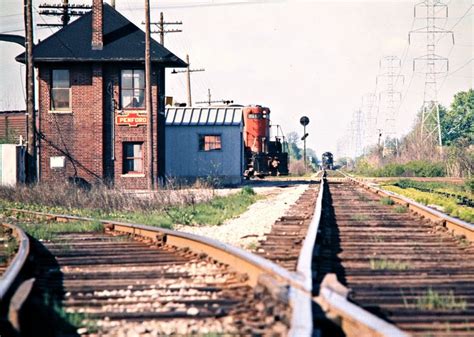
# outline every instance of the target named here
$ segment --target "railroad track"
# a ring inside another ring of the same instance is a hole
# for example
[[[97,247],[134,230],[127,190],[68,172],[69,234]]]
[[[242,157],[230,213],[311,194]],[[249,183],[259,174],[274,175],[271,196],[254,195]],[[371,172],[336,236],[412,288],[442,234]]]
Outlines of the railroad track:
[[[271,229],[270,233],[266,234],[266,239],[259,242],[259,246],[256,250],[257,254],[276,263],[281,266],[291,271],[296,271],[298,259],[300,255],[302,245],[307,233],[308,227],[313,215],[319,189],[319,185],[313,182],[308,188],[300,197],[294,206],[282,217],[275,222]]]
[[[22,334],[26,336],[33,336],[39,331],[43,331],[42,336],[73,335],[129,336],[175,334],[183,335],[216,333],[240,334],[287,334],[290,314],[289,306],[270,294],[267,288],[249,279],[249,270],[240,270],[218,261],[204,253],[166,244],[165,235],[155,232],[144,232],[140,236],[137,229],[126,229],[108,224],[105,231],[79,233],[72,231],[56,233],[50,240],[41,242],[33,240],[31,257],[35,260],[29,276],[36,280],[20,317]],[[49,220],[51,225],[64,219]],[[38,222],[33,216],[30,221]]]
[[[459,240],[448,233],[447,229],[410,212],[404,205],[383,205],[390,203],[364,188],[348,181],[331,181],[326,187],[323,203],[323,212],[316,244],[318,254],[313,263],[317,277],[315,281],[316,286],[320,284],[327,273],[335,273],[340,281],[351,289],[350,297],[352,301],[369,311],[395,324],[400,328],[416,336],[474,336],[474,273],[473,246],[464,240]]]

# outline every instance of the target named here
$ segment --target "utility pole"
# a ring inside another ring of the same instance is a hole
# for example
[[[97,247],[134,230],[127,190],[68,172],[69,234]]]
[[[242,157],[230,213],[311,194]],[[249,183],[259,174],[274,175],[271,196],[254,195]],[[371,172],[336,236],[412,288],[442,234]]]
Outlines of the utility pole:
[[[61,24],[46,23],[42,24],[38,24],[38,26],[47,27],[65,27],[70,21],[72,16],[81,16],[87,13],[92,7],[88,5],[81,5],[69,4],[69,0],[62,0],[62,4],[43,4],[39,5],[40,10],[39,13],[40,15],[53,16],[59,16],[61,20]]]
[[[25,39],[26,75],[26,97],[27,127],[27,154],[28,152],[27,161],[28,172],[27,181],[31,183],[35,182],[37,177],[36,176],[37,171],[36,164],[37,155],[36,154],[36,115],[34,103],[35,102],[34,93],[35,92],[34,85],[34,75],[33,52],[33,25],[32,4],[32,0],[24,0],[24,15],[25,33],[26,41]]]
[[[158,30],[150,32],[153,33],[158,33],[160,36],[160,42],[164,47],[164,38],[166,33],[175,33],[182,32],[182,30],[178,29],[166,29],[165,26],[168,25],[182,25],[182,22],[178,21],[172,22],[165,22],[163,12],[161,12],[160,15],[160,21],[158,22],[152,22],[151,24],[158,26]]]
[[[200,69],[191,69],[190,66],[189,55],[186,55],[186,63],[188,64],[187,69],[183,71],[178,71],[174,70],[173,69],[172,74],[185,73],[187,74],[187,105],[189,108],[192,104],[191,87],[191,73],[194,72],[202,72],[206,70],[202,68]]]
[[[436,54],[436,45],[439,37],[449,33],[452,37],[452,42],[454,45],[454,33],[437,26],[437,20],[448,18],[448,6],[439,0],[425,0],[415,5],[414,10],[414,18],[426,19],[426,26],[409,32],[408,39],[411,44],[411,34],[420,33],[426,35],[426,55],[413,59],[413,72],[420,68],[419,63],[424,65],[422,71],[425,75],[424,98],[422,108],[422,114],[420,140],[423,145],[433,145],[438,143],[440,150],[442,154],[442,143],[440,122],[438,97],[437,78],[449,70],[449,59]],[[418,7],[424,9],[425,15],[418,15]]]
[[[148,168],[148,190],[152,191],[154,187],[153,185],[154,181],[153,168],[153,128],[152,116],[153,118],[152,110],[151,65],[151,61],[150,48],[151,44],[150,19],[150,15],[149,0],[145,0],[145,23],[146,27],[145,32],[146,33],[145,40],[145,100],[147,120],[147,146]]]
[[[399,58],[395,56],[386,56],[380,60],[380,73],[377,77],[377,85],[381,80],[386,87],[387,88],[379,93],[380,106],[384,112],[384,124],[383,128],[384,132],[384,145],[382,155],[383,157],[391,153],[397,152],[398,148],[398,141],[396,138],[396,113],[401,101],[401,91],[397,91],[396,86],[400,79],[403,85],[404,80],[404,76],[400,74],[401,62]],[[394,141],[395,148],[393,148],[393,143]]]
[[[208,99],[209,100],[205,101],[196,102],[196,104],[207,104],[210,106],[214,103],[222,103],[228,105],[233,103],[233,100],[214,100],[214,102],[211,98],[211,91],[212,90],[208,89]]]

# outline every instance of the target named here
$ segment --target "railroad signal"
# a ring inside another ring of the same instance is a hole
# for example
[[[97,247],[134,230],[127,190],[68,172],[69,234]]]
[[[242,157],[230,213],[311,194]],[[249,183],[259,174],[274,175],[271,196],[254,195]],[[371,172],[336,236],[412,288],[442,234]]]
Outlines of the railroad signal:
[[[304,126],[305,128],[309,123],[309,118],[305,116],[304,116],[300,118],[300,124]]]
[[[304,131],[303,132],[304,136],[300,139],[303,141],[304,141],[304,154],[303,152],[304,161],[305,173],[307,168],[306,148],[306,139],[309,134],[307,133],[306,132],[306,127],[309,123],[309,118],[306,116],[304,116],[300,118],[300,124],[304,127]]]

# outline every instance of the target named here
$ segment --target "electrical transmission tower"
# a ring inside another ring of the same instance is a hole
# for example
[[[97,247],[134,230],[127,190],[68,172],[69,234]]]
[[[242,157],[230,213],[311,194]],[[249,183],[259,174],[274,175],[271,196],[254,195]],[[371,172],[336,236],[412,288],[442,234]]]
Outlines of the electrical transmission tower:
[[[363,148],[362,141],[364,137],[362,109],[357,109],[359,110],[354,111],[353,120],[351,124],[352,134],[353,154],[354,158],[356,158],[363,154]]]
[[[425,75],[424,97],[422,109],[421,129],[420,138],[422,143],[426,145],[439,143],[438,144],[442,152],[442,144],[437,86],[437,77],[445,73],[449,70],[449,59],[436,54],[437,43],[442,35],[451,33],[453,45],[454,43],[454,33],[437,26],[437,20],[448,18],[448,6],[439,0],[425,0],[415,5],[414,10],[414,17],[420,19],[426,19],[426,26],[409,32],[409,43],[411,43],[411,38],[412,34],[424,34],[426,37],[426,55],[413,59],[413,71],[421,70]],[[420,13],[421,10],[424,14]]]
[[[63,27],[67,25],[70,21],[72,16],[81,16],[85,14],[90,11],[92,7],[88,5],[81,5],[69,4],[69,0],[62,0],[62,4],[47,4],[47,3],[39,5],[40,10],[39,13],[40,15],[53,16],[59,16],[62,23],[58,24],[49,23],[39,24],[37,26],[54,27]]]
[[[397,90],[399,79],[403,85],[404,76],[400,75],[401,63],[400,59],[395,56],[385,56],[380,61],[380,72],[376,79],[377,85],[381,84],[385,86],[385,89],[379,92],[379,96],[380,106],[384,115],[383,132],[384,130],[384,145],[382,154],[385,156],[391,153],[397,152],[398,146],[398,142],[396,136],[396,122],[397,118],[396,113],[400,104],[402,93]]]
[[[375,111],[376,99],[376,95],[373,93],[368,93],[363,95],[361,108],[364,118],[365,129],[364,136],[365,134],[364,141],[364,148],[365,148],[376,142],[377,117]]]

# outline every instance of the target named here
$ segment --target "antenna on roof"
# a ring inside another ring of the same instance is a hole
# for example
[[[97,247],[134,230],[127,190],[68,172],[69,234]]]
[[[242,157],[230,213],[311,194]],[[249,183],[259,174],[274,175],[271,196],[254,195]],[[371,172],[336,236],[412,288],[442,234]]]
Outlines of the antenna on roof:
[[[214,102],[211,98],[211,91],[212,90],[208,89],[208,99],[209,100],[205,101],[196,102],[196,104],[207,104],[210,106],[214,103],[222,103],[226,105],[232,104],[235,101],[231,100],[214,100]]]

